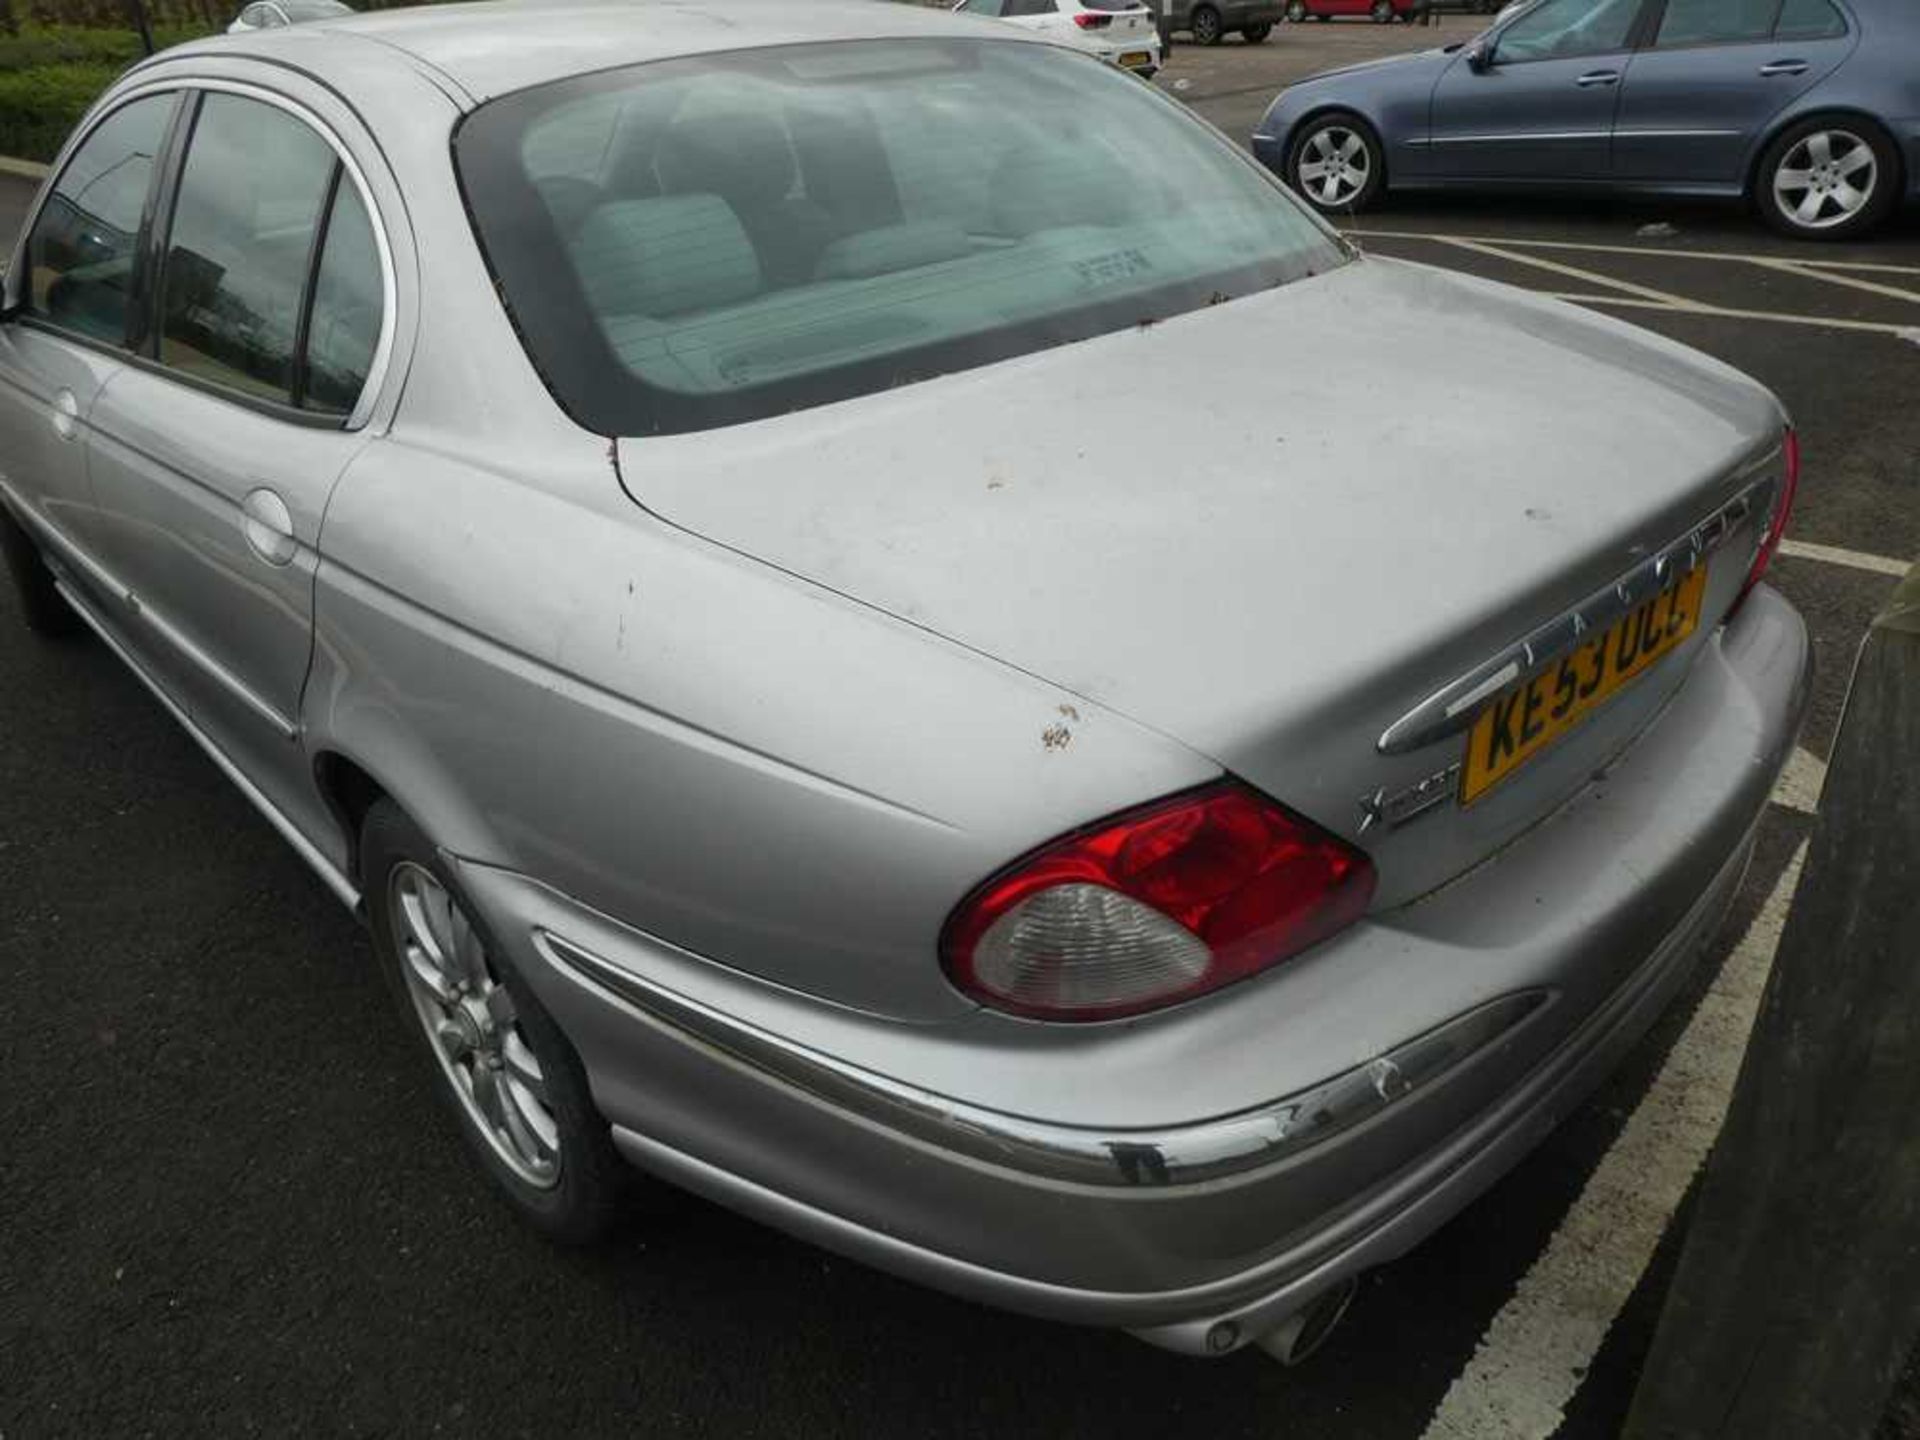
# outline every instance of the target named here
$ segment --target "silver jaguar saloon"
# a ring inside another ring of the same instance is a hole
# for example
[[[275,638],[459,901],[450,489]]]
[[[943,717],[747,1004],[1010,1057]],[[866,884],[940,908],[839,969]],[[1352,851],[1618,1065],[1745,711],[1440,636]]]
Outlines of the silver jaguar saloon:
[[[1253,160],[1165,96],[1071,46],[972,16],[855,0],[511,1],[393,11],[187,44],[127,71],[74,132],[13,251],[0,323],[0,530],[25,623],[49,637],[84,629],[117,654],[366,926],[404,1025],[481,1170],[528,1222],[565,1241],[604,1234],[646,1171],[850,1256],[962,1295],[1207,1356],[1253,1344],[1298,1359],[1328,1330],[1359,1273],[1407,1250],[1491,1183],[1585,1095],[1671,998],[1720,922],[1807,697],[1804,625],[1762,578],[1790,515],[1800,453],[1780,404],[1743,375],[1641,329],[1504,287],[1357,253]],[[1140,423],[1148,389],[1183,394],[1174,425]]]

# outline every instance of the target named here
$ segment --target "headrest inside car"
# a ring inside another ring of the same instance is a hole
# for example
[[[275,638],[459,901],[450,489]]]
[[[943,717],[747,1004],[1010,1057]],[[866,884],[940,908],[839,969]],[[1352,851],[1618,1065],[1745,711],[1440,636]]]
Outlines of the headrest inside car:
[[[598,207],[586,219],[570,246],[574,265],[593,308],[602,315],[633,314],[664,316],[734,304],[758,294],[763,281],[756,253],[732,208],[716,194],[685,194],[613,202]]]

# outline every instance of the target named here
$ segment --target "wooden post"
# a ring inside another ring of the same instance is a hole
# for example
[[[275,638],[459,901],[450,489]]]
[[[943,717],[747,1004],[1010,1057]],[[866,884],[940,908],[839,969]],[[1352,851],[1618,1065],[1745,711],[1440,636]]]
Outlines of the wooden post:
[[[143,47],[144,54],[150,56],[155,53],[155,45],[145,6],[144,0],[126,0]]]
[[[1916,565],[1872,627],[1861,649],[1803,873],[1725,1128],[1707,1167],[1678,1268],[1624,1434],[1625,1439],[1860,1440],[1871,1434],[1920,1332],[1920,571]]]

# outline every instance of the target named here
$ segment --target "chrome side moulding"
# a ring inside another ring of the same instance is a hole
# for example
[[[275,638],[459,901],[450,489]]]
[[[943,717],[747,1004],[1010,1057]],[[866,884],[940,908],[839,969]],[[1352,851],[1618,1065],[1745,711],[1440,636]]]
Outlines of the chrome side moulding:
[[[532,940],[544,958],[571,977],[618,999],[676,1038],[721,1054],[760,1075],[915,1138],[1029,1175],[1099,1186],[1165,1186],[1197,1183],[1273,1164],[1366,1121],[1510,1034],[1549,1002],[1552,992],[1537,989],[1497,998],[1320,1085],[1247,1111],[1178,1127],[1107,1131],[1053,1124],[978,1107],[874,1073],[732,1017],[639,975],[549,931],[536,928]]]
[[[1411,752],[1469,728],[1483,701],[1535,674],[1579,646],[1591,632],[1602,631],[1659,593],[1675,575],[1692,572],[1756,512],[1765,514],[1777,481],[1770,476],[1752,482],[1689,530],[1683,538],[1638,563],[1618,579],[1436,692],[1386,729],[1377,742],[1377,752],[1388,756]],[[1772,465],[1782,453],[1779,448],[1742,468],[1742,476]]]

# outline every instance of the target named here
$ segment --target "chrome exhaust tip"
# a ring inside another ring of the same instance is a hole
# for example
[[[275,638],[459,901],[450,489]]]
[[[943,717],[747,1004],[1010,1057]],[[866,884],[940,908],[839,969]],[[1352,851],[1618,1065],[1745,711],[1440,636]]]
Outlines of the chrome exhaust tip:
[[[1319,1350],[1343,1319],[1357,1292],[1358,1278],[1349,1278],[1321,1294],[1278,1326],[1256,1340],[1258,1347],[1284,1365],[1291,1367],[1303,1363]]]

